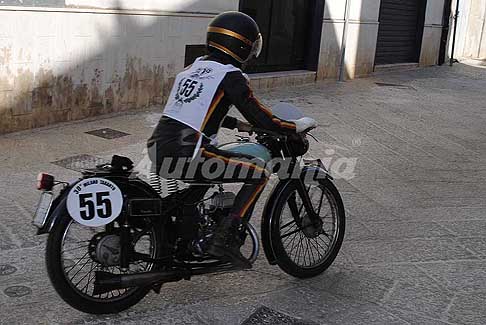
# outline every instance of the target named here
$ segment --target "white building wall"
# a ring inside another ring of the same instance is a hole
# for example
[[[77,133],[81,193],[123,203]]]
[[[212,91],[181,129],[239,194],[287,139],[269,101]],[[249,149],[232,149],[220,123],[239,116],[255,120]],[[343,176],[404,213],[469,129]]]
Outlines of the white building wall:
[[[349,22],[346,43],[345,69],[347,78],[354,78],[368,75],[373,71],[377,37],[380,0],[350,0]],[[345,22],[345,17],[346,1],[342,0],[326,0],[321,40],[321,44],[318,74],[318,79],[333,78],[338,78],[341,60],[343,33]]]
[[[438,64],[438,59],[439,55],[443,23],[444,0],[427,0],[427,3],[425,19],[420,62],[420,66],[429,66]]]
[[[458,27],[455,52],[454,58],[461,58],[486,59],[486,0],[461,0],[459,11]],[[452,45],[449,41],[449,55],[451,52]],[[453,6],[453,11],[455,11],[455,0]],[[453,22],[451,20],[451,28],[453,26]],[[451,34],[450,38],[452,38],[452,28],[451,29]]]
[[[205,44],[206,25],[219,12],[238,9],[239,0],[145,0],[136,2],[132,0],[67,0],[61,8],[58,0],[52,0],[54,7],[0,6],[0,133],[42,126],[56,122],[74,120],[106,113],[142,108],[163,103],[170,90],[175,74],[183,68],[186,44]],[[351,0],[345,62],[346,78],[367,76],[374,71],[380,0]],[[325,6],[317,77],[337,79],[339,72],[345,16],[345,0],[327,0]],[[421,60],[422,65],[435,64],[438,53],[443,4],[443,0],[428,0],[426,24]]]
[[[380,0],[350,0],[349,26],[346,41],[345,70],[347,78],[351,79],[370,75],[374,71],[376,48],[379,24]],[[345,20],[345,14],[346,0],[327,0],[326,3],[323,24],[318,75],[318,79],[333,78],[338,78],[341,60],[342,43]],[[437,64],[440,46],[440,41],[442,30],[442,19],[444,4],[444,0],[428,0],[427,5],[423,40],[420,60],[420,64],[424,66]]]
[[[170,90],[175,74],[183,69],[186,44],[205,44],[207,23],[220,11],[237,10],[238,1],[208,0],[201,1],[163,0],[140,1],[134,9],[132,1],[125,0],[120,3],[128,8],[114,9],[117,1],[68,0],[70,8],[33,8],[0,6],[0,133],[42,126],[56,122],[74,120],[106,113],[142,108],[163,103]],[[160,6],[164,11],[153,11]]]
[[[64,4],[68,7],[87,8],[112,9],[117,9],[122,8],[126,10],[163,11],[176,12],[207,13],[217,13],[229,10],[235,10],[238,8],[239,0],[135,0],[66,0]]]

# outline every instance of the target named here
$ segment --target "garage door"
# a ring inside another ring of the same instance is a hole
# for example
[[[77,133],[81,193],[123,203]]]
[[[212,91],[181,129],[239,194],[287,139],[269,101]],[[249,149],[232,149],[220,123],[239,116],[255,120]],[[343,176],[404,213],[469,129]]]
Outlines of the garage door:
[[[384,64],[407,63],[418,62],[419,60],[422,38],[426,4],[426,0],[381,0],[378,37],[376,57],[376,65]]]

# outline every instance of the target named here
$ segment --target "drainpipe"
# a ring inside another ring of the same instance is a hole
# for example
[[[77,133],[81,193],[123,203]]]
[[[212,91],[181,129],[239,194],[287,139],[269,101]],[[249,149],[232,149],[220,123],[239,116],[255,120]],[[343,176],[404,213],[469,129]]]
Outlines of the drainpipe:
[[[341,58],[340,66],[339,81],[344,82],[345,80],[345,63],[346,47],[348,30],[349,22],[349,16],[351,0],[346,0],[344,21],[345,19],[344,25],[342,41]]]
[[[458,23],[459,11],[460,0],[457,0],[456,5],[456,9],[454,17],[453,16],[454,22],[454,29],[453,34],[452,47],[450,61],[450,66],[453,66],[454,62],[458,62],[454,57],[455,47],[456,41],[457,27]]]

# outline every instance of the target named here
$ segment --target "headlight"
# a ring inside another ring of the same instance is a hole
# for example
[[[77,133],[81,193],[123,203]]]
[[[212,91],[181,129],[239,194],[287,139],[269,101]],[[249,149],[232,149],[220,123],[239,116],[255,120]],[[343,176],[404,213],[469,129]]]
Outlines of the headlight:
[[[308,152],[310,146],[309,142],[307,138],[304,134],[297,134],[289,136],[288,141],[288,146],[292,154],[297,157],[298,156],[302,156]]]

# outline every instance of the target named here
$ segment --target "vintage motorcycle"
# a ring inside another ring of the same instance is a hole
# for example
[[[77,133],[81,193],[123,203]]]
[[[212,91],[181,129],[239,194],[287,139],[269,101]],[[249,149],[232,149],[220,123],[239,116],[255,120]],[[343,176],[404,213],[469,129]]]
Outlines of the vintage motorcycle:
[[[46,264],[49,277],[58,294],[71,306],[86,313],[101,314],[120,312],[136,304],[152,290],[159,294],[164,283],[189,279],[193,276],[223,272],[234,272],[239,270],[230,264],[205,254],[201,246],[210,239],[220,219],[225,217],[232,206],[235,194],[225,191],[223,185],[209,182],[189,183],[184,189],[178,186],[178,181],[153,179],[149,182],[143,180],[133,172],[133,165],[128,158],[114,156],[113,162],[83,172],[81,178],[71,183],[56,181],[53,176],[41,173],[38,179],[38,189],[43,191],[32,223],[38,228],[38,234],[48,234],[46,253]],[[245,138],[233,143],[222,145],[222,149],[250,154],[266,161],[276,157],[283,159],[300,172],[296,177],[281,178],[272,190],[261,215],[261,241],[266,258],[271,265],[277,265],[285,272],[297,278],[307,278],[322,274],[332,263],[340,250],[345,230],[345,212],[340,194],[332,182],[332,178],[319,160],[300,162],[299,158],[309,150],[308,133],[285,137],[268,131],[255,129],[256,143]],[[241,250],[252,263],[257,259],[260,247],[259,239],[253,226],[248,223],[240,229],[241,238],[245,243]],[[301,118],[303,114],[293,105],[281,104],[272,109],[275,115],[288,120]],[[57,185],[60,190],[56,198],[53,190]]]

